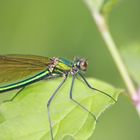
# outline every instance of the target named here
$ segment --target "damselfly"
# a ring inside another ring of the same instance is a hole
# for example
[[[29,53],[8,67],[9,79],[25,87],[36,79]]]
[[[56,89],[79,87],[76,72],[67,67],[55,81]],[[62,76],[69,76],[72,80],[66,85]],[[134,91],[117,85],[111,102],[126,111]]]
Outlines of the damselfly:
[[[50,126],[50,131],[51,139],[54,140],[52,123],[50,111],[50,105],[58,91],[62,86],[65,82],[68,76],[71,75],[72,77],[72,81],[70,89],[69,96],[71,100],[72,101],[79,106],[84,110],[87,112],[96,120],[96,116],[85,107],[79,102],[73,98],[73,89],[75,78],[80,75],[82,81],[84,81],[88,88],[95,90],[105,95],[110,98],[115,102],[116,102],[116,100],[108,94],[105,92],[95,88],[90,85],[83,75],[82,72],[87,70],[87,68],[88,64],[86,59],[82,58],[77,58],[73,61],[70,61],[63,58],[57,58],[55,57],[51,58],[39,56],[29,55],[0,55],[0,93],[4,93],[4,92],[16,89],[20,89],[14,96],[10,101],[11,101],[27,86],[35,82],[45,79],[55,78],[59,77],[63,77],[62,81],[54,92],[51,96],[47,103],[47,110],[49,121],[48,119]]]

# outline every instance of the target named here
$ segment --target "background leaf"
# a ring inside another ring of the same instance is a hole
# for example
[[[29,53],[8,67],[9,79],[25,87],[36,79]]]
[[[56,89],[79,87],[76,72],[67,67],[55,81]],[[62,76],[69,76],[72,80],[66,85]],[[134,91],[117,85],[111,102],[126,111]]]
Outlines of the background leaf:
[[[136,42],[134,43],[130,43],[130,44],[126,46],[121,48],[121,50],[124,60],[125,61],[130,73],[132,77],[139,86],[140,84],[140,43]]]
[[[27,88],[23,91],[20,94],[14,101],[1,104],[0,109],[0,139],[5,140],[12,140],[10,139],[18,140],[16,139],[25,140],[51,140],[49,126],[48,122],[47,107],[46,109],[47,101],[53,92],[57,87],[62,80],[61,78],[57,80],[51,80],[43,82],[37,83]],[[53,101],[51,107],[51,114],[54,126],[53,130],[55,135],[55,140],[62,140],[60,139],[69,140],[67,139],[86,140],[93,134],[96,123],[94,119],[87,113],[73,103],[69,98],[69,93],[71,81],[69,77],[64,86],[61,88],[56,97]],[[90,89],[82,82],[78,80],[76,80],[73,93],[76,100],[77,100],[86,107],[98,117],[104,110],[114,103],[114,101],[106,96]],[[93,79],[88,79],[89,82],[97,88],[106,92],[116,99],[121,91],[107,84]]]

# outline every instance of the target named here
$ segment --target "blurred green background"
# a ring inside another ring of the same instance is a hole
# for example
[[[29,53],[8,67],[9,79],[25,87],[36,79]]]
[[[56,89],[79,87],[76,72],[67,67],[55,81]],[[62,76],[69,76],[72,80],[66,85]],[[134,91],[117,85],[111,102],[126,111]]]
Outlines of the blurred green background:
[[[88,9],[82,0],[69,0],[71,1],[61,0],[56,1],[48,0],[4,0],[0,0],[0,54],[31,54],[48,56],[50,57],[55,56],[59,56],[67,58],[72,59],[76,56],[81,56],[87,58],[89,61],[89,67],[87,72],[87,76],[94,77],[107,82],[115,86],[120,88],[124,88],[124,85],[115,65],[100,35],[96,26],[91,17],[90,13]],[[136,112],[128,98],[122,94],[119,99],[118,103],[112,107],[101,116],[99,122],[96,127],[95,134],[88,140],[140,140],[140,121]],[[109,22],[111,32],[118,46],[121,47],[127,45],[132,42],[138,41],[140,38],[140,19],[139,15],[140,11],[139,4],[140,6],[140,1],[136,0],[120,0],[117,6],[115,7],[110,15]]]

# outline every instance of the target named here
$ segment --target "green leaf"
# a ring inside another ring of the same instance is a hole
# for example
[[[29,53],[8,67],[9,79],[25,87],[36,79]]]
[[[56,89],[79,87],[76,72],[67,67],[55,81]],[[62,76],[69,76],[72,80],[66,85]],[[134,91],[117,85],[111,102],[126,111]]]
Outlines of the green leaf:
[[[0,109],[0,139],[3,140],[12,140],[10,139],[17,140],[51,140],[48,120],[47,107],[47,102],[50,97],[54,91],[58,86],[62,80],[62,78],[55,80],[49,80],[43,81],[27,87],[11,102],[6,102],[1,104]],[[66,82],[63,86],[59,91],[57,95],[53,101],[51,105],[51,115],[52,121],[54,125],[53,132],[55,136],[55,140],[85,140],[89,138],[93,133],[95,128],[96,123],[92,116],[82,109],[70,100],[69,95],[70,87],[72,78],[68,78]],[[115,102],[110,98],[98,92],[90,90],[84,83],[77,79],[75,82],[73,93],[74,98],[78,101],[98,117],[102,112],[112,104]],[[95,87],[101,90],[106,92],[117,100],[120,90],[113,87],[105,83],[89,78],[87,80]]]
[[[101,10],[102,14],[106,17],[108,17],[108,16],[116,5],[118,4],[119,0],[106,0],[102,6]]]
[[[130,43],[128,46],[122,47],[121,52],[125,62],[132,77],[139,86],[140,84],[140,43],[136,42],[138,43]]]

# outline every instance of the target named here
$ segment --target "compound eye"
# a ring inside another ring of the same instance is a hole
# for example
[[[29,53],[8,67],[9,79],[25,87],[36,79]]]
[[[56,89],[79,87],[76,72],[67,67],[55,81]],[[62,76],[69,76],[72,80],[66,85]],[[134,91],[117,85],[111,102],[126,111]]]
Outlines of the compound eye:
[[[80,68],[82,71],[86,71],[87,69],[88,63],[85,61],[81,61],[80,64]]]

